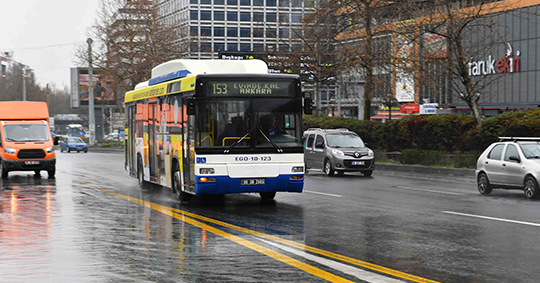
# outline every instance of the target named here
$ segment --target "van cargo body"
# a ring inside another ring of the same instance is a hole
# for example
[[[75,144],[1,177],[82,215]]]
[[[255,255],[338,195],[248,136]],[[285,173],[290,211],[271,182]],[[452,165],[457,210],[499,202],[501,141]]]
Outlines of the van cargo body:
[[[47,171],[49,178],[54,178],[56,161],[54,150],[54,143],[51,134],[48,122],[49,114],[46,102],[14,101],[5,101],[0,103],[0,171],[2,178],[7,178],[9,171],[34,171],[37,175],[43,170]]]

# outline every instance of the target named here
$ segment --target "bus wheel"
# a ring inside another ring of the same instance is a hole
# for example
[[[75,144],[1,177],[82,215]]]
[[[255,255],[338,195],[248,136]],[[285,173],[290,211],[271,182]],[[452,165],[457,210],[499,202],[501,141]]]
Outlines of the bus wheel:
[[[182,191],[180,173],[177,167],[175,166],[173,173],[173,181],[172,186],[173,184],[173,190],[177,197],[181,202],[188,202],[190,201],[192,196],[188,193]]]
[[[276,192],[261,192],[258,194],[260,194],[262,201],[269,201],[273,200],[276,194]]]
[[[137,177],[139,186],[141,186],[142,188],[144,181],[143,172],[143,168],[141,160],[139,159],[137,163]]]

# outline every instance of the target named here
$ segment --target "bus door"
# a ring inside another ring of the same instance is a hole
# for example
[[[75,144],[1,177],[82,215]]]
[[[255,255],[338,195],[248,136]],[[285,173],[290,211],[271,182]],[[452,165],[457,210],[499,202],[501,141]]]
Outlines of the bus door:
[[[133,105],[128,108],[126,113],[127,117],[126,121],[128,122],[127,129],[128,127],[127,153],[126,155],[128,160],[127,160],[129,168],[129,172],[136,172],[136,145],[135,147],[136,141],[136,106]]]
[[[195,190],[195,159],[194,161],[195,153],[195,115],[188,110],[191,99],[184,99],[183,110],[183,132],[184,136],[183,143],[183,152],[184,156],[183,160],[184,176],[184,182],[186,190],[194,192]]]
[[[156,147],[156,108],[157,106],[155,102],[148,104],[148,156],[149,160],[150,178],[151,181],[155,182],[157,181],[156,158],[157,160]]]

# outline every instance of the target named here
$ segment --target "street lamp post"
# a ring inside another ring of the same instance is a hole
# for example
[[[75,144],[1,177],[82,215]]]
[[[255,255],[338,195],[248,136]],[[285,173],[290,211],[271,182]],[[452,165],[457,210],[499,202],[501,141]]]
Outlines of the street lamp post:
[[[89,133],[90,135],[89,140],[89,144],[94,146],[95,142],[95,127],[94,104],[94,99],[93,76],[93,70],[92,51],[92,47],[91,45],[93,41],[91,38],[87,39],[88,46],[88,50],[89,72],[89,87],[88,91],[89,107]]]

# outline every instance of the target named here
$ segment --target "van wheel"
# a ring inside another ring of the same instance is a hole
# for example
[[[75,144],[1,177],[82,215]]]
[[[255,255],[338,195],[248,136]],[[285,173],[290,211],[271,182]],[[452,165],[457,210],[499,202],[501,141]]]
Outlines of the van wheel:
[[[53,168],[48,170],[47,169],[48,174],[48,178],[51,179],[55,178],[55,168]]]
[[[1,177],[5,179],[6,178],[8,177],[8,173],[9,171],[4,167],[2,162],[0,160],[0,165]]]
[[[260,194],[262,201],[269,201],[273,200],[276,194],[276,192],[261,192],[258,194]]]
[[[173,181],[172,186],[173,184],[173,190],[177,197],[180,202],[190,202],[191,200],[192,195],[188,193],[182,191],[181,177],[180,174],[179,170],[177,166],[173,169]]]
[[[362,171],[362,173],[365,177],[369,177],[372,176],[373,171],[371,170],[367,170],[369,171]]]
[[[524,192],[525,194],[528,199],[534,199],[538,198],[539,194],[539,189],[537,181],[532,177],[531,176],[527,176],[525,180]]]
[[[334,174],[334,169],[333,169],[331,164],[329,160],[327,159],[326,158],[323,169],[325,174],[328,176],[333,176]]]

